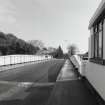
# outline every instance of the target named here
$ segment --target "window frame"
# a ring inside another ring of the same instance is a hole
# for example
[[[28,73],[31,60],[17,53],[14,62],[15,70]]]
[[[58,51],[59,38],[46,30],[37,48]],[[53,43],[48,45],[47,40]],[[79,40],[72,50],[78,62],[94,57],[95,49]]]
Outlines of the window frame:
[[[94,58],[97,59],[103,59],[103,21],[100,21],[100,22],[93,26],[94,30],[93,34],[94,36]],[[100,35],[99,33],[101,32],[102,33],[101,36],[102,34],[101,39],[101,57],[100,54],[100,47],[99,45],[100,41],[99,43],[100,39],[98,38],[100,38],[99,34]],[[96,52],[96,50],[97,50],[97,51]]]

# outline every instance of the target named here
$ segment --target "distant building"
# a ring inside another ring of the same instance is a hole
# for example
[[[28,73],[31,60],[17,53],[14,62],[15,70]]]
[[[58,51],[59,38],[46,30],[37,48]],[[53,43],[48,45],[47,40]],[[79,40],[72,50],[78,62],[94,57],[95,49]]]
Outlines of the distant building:
[[[89,42],[89,60],[86,66],[85,75],[86,77],[98,93],[102,98],[105,102],[105,0],[102,0],[102,1],[94,14],[90,21],[89,26],[90,33]]]

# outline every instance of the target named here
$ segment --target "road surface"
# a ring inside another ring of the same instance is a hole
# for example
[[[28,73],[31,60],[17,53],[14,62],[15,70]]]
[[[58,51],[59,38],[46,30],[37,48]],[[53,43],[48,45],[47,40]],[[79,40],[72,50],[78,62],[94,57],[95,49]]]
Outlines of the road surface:
[[[65,60],[49,60],[51,61],[42,62],[38,64],[34,64],[26,65],[23,67],[19,67],[15,69],[11,70],[7,70],[7,71],[0,72],[0,105],[46,105],[46,101],[47,102],[50,95],[54,86],[55,82],[59,72],[60,72],[62,65],[63,67],[64,61]]]
[[[57,80],[55,79],[64,61],[65,60],[52,60],[50,61],[42,62],[38,64],[32,64],[21,67],[16,68],[11,70],[3,71],[5,72],[0,72],[0,81],[7,81],[22,82],[46,82],[53,81],[50,79]],[[52,78],[52,75],[55,76],[55,78]]]

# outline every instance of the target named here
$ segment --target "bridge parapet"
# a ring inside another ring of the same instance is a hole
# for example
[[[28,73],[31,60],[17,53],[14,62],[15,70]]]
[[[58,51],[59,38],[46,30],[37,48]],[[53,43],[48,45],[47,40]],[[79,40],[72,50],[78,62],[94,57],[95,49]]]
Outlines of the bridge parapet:
[[[6,56],[0,56],[0,66],[10,65],[22,63],[25,63],[38,61],[47,60],[53,58],[50,56],[48,54],[46,58],[46,55],[8,55]]]

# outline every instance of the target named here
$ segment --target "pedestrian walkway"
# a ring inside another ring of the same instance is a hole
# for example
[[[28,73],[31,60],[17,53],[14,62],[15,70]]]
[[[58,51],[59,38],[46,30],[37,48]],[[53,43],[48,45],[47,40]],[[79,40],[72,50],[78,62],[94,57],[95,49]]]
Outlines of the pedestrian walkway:
[[[47,104],[48,105],[98,105],[94,97],[88,89],[83,83],[81,79],[80,80],[76,74],[75,75],[74,69],[72,65],[69,60],[67,60],[64,65],[64,66],[61,71],[57,79],[57,81],[51,95]]]
[[[58,76],[57,81],[61,81],[72,80],[77,80],[78,78],[78,76],[74,73],[74,69],[72,64],[71,64],[69,60],[66,60],[66,61],[62,69],[61,70],[60,74]]]

